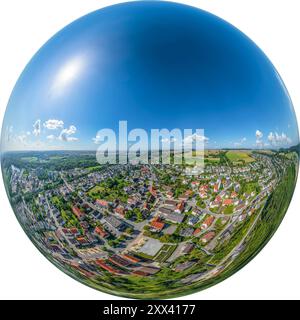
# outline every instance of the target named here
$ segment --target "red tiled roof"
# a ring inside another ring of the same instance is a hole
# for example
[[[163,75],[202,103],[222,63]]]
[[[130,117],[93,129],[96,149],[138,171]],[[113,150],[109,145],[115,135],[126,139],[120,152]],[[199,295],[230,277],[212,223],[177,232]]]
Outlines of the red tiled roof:
[[[122,216],[124,216],[125,212],[123,207],[117,207],[117,209],[116,207],[114,211],[118,214]]]
[[[182,200],[181,202],[176,205],[178,206],[176,206],[178,210],[182,211],[184,207],[184,203]]]
[[[213,216],[209,216],[208,219],[207,217],[203,223],[204,224],[208,226],[210,226],[213,222],[215,218]]]
[[[97,261],[96,259],[96,262],[99,266],[105,270],[110,272],[111,273],[116,274],[120,274],[124,273],[122,271],[112,267],[112,266],[109,265],[105,263],[106,262],[102,259],[98,259]]]
[[[101,236],[101,237],[106,238],[104,237],[108,236],[108,233],[99,226],[98,225],[95,229],[95,232]]]
[[[153,187],[154,186],[150,186],[149,191],[155,198],[157,196],[157,192],[156,191]]]
[[[151,223],[151,227],[152,227],[158,230],[162,230],[165,224],[162,222],[156,221],[152,221]]]
[[[87,239],[84,237],[77,237],[77,241],[83,244],[86,243],[88,243]]]
[[[202,231],[200,230],[202,229],[198,228],[194,230],[193,234],[194,236],[200,233]]]
[[[192,190],[187,190],[185,193],[186,196],[190,196],[193,192]]]
[[[97,198],[96,203],[102,206],[107,207],[108,206],[108,202],[105,200],[98,199]]]
[[[223,201],[223,205],[231,205],[233,203],[232,199],[226,199]]]
[[[77,270],[81,273],[83,273],[86,277],[90,277],[94,276],[94,273],[90,271],[88,271],[84,269],[79,266],[72,266],[73,268]]]
[[[76,234],[78,233],[78,229],[74,227],[69,229],[71,233]]]
[[[108,260],[114,264],[120,267],[126,267],[132,263],[128,260],[123,258],[122,257],[117,255],[114,255],[108,258]]]
[[[123,257],[124,258],[130,261],[135,263],[140,262],[140,259],[137,258],[127,254],[124,254]]]
[[[137,270],[136,270],[132,272],[132,274],[140,276],[147,276],[148,274],[144,272]]]
[[[77,216],[76,217],[80,219],[80,218],[84,217],[84,214],[78,207],[74,206],[72,208],[73,213]]]
[[[209,232],[202,237],[201,240],[204,241],[202,240],[206,241],[209,241],[213,239],[215,235],[215,232],[211,231],[212,232]]]

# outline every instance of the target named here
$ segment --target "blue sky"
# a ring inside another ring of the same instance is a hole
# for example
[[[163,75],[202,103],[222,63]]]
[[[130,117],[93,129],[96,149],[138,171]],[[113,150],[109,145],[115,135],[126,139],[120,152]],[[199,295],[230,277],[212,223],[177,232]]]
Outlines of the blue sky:
[[[90,14],[69,25],[47,42],[28,64],[17,83],[11,96],[4,120],[2,134],[2,150],[64,149],[96,149],[95,138],[98,130],[105,128],[117,129],[120,120],[128,120],[128,129],[141,128],[146,130],[166,128],[170,130],[176,128],[204,129],[208,148],[237,147],[276,147],[298,144],[297,123],[290,99],[278,74],[270,62],[257,46],[234,27],[210,14],[194,8],[167,2],[143,1],[109,7]]]

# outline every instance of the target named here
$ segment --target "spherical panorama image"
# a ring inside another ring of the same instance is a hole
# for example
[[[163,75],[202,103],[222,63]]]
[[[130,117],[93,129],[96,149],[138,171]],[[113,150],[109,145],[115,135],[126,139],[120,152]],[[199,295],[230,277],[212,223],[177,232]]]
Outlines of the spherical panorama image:
[[[232,275],[253,258],[271,238],[285,215],[294,191],[298,169],[299,138],[297,122],[291,100],[279,75],[264,53],[240,31],[220,18],[196,8],[176,3],[160,1],[136,1],[111,6],[86,15],[67,26],[48,41],[35,55],[23,71],[11,95],[4,118],[1,140],[1,165],[6,190],[15,215],[28,236],[41,253],[62,271],[80,282],[103,292],[130,298],[149,299],[169,298],[193,293],[213,285]]]

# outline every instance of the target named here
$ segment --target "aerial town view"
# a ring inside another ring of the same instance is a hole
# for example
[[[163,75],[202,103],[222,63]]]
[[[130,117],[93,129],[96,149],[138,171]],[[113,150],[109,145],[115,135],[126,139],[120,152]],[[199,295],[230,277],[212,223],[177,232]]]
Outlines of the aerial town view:
[[[269,150],[206,150],[205,155],[205,170],[198,175],[188,176],[182,173],[185,165],[100,165],[96,162],[94,153],[81,151],[9,152],[3,155],[2,168],[6,188],[16,216],[28,235],[41,252],[57,266],[73,277],[90,286],[110,293],[136,298],[151,298],[175,296],[201,289],[220,281],[236,271],[261,249],[278,227],[285,213],[293,193],[298,164],[298,154],[292,150],[273,151]]]
[[[248,37],[230,24],[206,11],[167,1],[133,1],[97,10],[75,21],[57,33],[41,48],[27,65],[12,91],[4,117],[1,132],[1,161],[2,175],[9,201],[20,224],[30,239],[43,255],[62,271],[84,284],[103,292],[129,298],[144,299],[163,299],[190,294],[207,288],[229,277],[249,262],[270,240],[285,216],[295,189],[299,160],[299,131],[294,109],[286,87],[269,59]]]

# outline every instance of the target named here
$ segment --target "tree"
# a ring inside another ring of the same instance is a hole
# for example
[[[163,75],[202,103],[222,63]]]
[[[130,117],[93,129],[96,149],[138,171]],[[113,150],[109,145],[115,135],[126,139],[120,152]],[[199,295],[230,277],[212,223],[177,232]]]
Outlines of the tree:
[[[235,206],[232,205],[227,206],[224,210],[224,214],[232,214],[233,212],[233,207]]]
[[[133,217],[133,211],[129,210],[125,213],[125,218],[129,220],[130,219]]]
[[[150,230],[150,226],[149,225],[145,225],[143,229],[146,231],[149,231]]]
[[[125,232],[128,234],[132,234],[134,230],[132,229],[134,228],[129,227],[127,228],[126,228]]]
[[[138,220],[139,222],[144,220],[143,214],[139,211],[136,213],[137,222]]]
[[[165,234],[166,235],[162,235],[159,240],[162,242],[168,243],[166,242],[172,242],[172,236]]]

